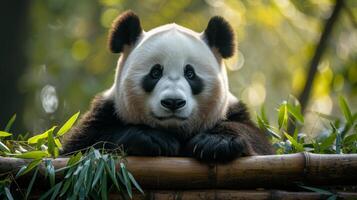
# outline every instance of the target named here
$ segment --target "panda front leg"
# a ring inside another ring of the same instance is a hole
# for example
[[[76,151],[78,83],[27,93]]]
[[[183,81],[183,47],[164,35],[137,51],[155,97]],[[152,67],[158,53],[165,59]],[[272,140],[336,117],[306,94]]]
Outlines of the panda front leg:
[[[194,157],[201,161],[208,162],[228,162],[236,158],[243,156],[249,156],[257,154],[253,147],[253,143],[254,137],[257,133],[255,128],[243,123],[233,122],[226,121],[228,122],[221,122],[211,129],[196,135],[189,141],[187,146],[186,151],[189,155]]]
[[[117,144],[123,145],[125,151],[128,155],[145,156],[174,156],[178,155],[180,147],[180,143],[175,137],[175,136],[167,132],[161,130],[155,129],[145,126],[127,126],[120,135],[120,136],[117,140]]]

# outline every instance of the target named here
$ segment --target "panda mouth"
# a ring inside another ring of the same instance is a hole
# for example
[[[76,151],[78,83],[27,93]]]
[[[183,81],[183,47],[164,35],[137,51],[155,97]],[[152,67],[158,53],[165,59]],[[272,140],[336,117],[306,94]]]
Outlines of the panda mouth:
[[[152,112],[153,117],[161,121],[168,120],[172,119],[177,120],[183,121],[189,119],[186,117],[181,117],[173,114],[173,115],[163,117],[159,116],[157,116],[153,113]]]

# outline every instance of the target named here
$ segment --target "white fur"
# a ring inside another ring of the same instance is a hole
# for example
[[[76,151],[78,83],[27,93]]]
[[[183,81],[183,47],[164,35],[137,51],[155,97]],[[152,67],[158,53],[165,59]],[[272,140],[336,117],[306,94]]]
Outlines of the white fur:
[[[147,32],[142,33],[136,45],[130,47],[126,46],[124,52],[119,58],[114,86],[105,93],[106,97],[114,99],[117,113],[121,119],[129,123],[138,124],[147,124],[154,127],[160,126],[167,127],[175,127],[183,129],[188,133],[213,126],[220,119],[225,118],[225,114],[229,103],[236,101],[235,97],[229,93],[226,70],[222,60],[214,54],[203,39],[201,34],[175,24],[169,24],[157,28]],[[141,83],[144,76],[150,72],[151,67],[158,63],[164,67],[163,75],[159,82],[151,93],[146,93],[143,89]],[[196,74],[202,78],[204,83],[204,89],[199,95],[193,95],[190,87],[184,76],[184,67],[188,64],[192,65],[195,70]],[[186,105],[173,114],[165,109],[159,102],[165,98],[180,98],[186,100]],[[159,120],[153,117],[152,114],[162,117],[167,117],[173,115],[187,118],[187,120],[179,120],[174,118],[167,120]],[[208,115],[203,116],[202,110],[198,108],[203,108],[210,111]],[[215,87],[218,92],[217,96],[211,96]],[[129,102],[131,98],[135,100],[135,103]]]

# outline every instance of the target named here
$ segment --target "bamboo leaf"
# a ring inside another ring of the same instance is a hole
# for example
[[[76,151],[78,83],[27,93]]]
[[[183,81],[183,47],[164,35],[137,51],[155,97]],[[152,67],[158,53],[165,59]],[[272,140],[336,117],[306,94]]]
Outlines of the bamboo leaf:
[[[54,141],[57,147],[61,149],[62,147],[62,145],[59,139],[57,138],[55,138]]]
[[[53,127],[49,129],[43,133],[38,135],[36,135],[28,139],[28,143],[31,144],[35,144],[41,139],[45,139],[49,136],[48,135],[50,131],[52,133],[56,127],[57,126],[53,126]]]
[[[107,162],[104,162],[104,164],[107,174],[109,174],[109,176],[112,180],[117,189],[120,190],[119,185],[115,176],[115,173],[113,173],[109,166]]]
[[[34,160],[27,165],[28,166],[23,166],[18,172],[15,177],[16,178],[20,176],[24,175],[29,172],[34,168],[38,166],[42,161],[41,159],[37,159],[39,160]]]
[[[336,134],[337,134],[336,141],[336,154],[341,154],[342,152],[342,148],[341,150],[342,144],[342,140],[341,135],[338,131]]]
[[[53,187],[56,188],[54,190],[50,200],[52,200],[56,199],[57,196],[63,183],[64,182],[59,182],[61,183],[55,184],[57,185]]]
[[[336,200],[337,199],[337,195],[332,195],[326,200]]]
[[[302,114],[301,115],[301,111],[300,109],[289,104],[287,104],[287,108],[289,113],[297,120],[301,123],[304,123],[304,118]]]
[[[66,191],[67,192],[69,188],[72,183],[72,179],[66,179],[66,181],[65,181],[61,191],[60,193],[60,197],[62,197],[65,193],[66,195]]]
[[[6,196],[8,200],[14,200],[14,199],[11,193],[9,188],[7,187],[4,188]]]
[[[345,145],[350,144],[356,141],[357,141],[357,133],[355,134],[349,135],[345,137],[343,141]]]
[[[101,195],[101,199],[106,200],[108,199],[107,188],[107,176],[105,173],[101,178],[101,188],[100,186],[101,192],[100,190]]]
[[[339,97],[339,102],[340,108],[345,117],[346,120],[348,124],[352,125],[353,121],[353,119],[351,111],[344,97],[342,96]]]
[[[57,136],[61,136],[68,132],[72,127],[73,125],[76,121],[80,113],[81,112],[78,112],[76,113],[72,116],[71,116],[69,120],[66,121],[66,122],[60,129],[57,133]]]
[[[131,183],[129,179],[128,173],[125,167],[124,163],[120,163],[120,165],[123,176],[125,184],[129,197],[132,198],[132,194]]]
[[[94,188],[99,179],[102,175],[104,170],[104,163],[105,161],[101,159],[99,162],[96,172],[96,174],[93,180],[92,186],[90,187]]]
[[[83,156],[81,152],[78,152],[78,153],[70,157],[69,161],[67,162],[67,166],[71,166],[75,164],[80,161],[80,160],[82,157]]]
[[[31,152],[27,152],[20,154],[11,154],[15,156],[14,157],[18,158],[29,159],[40,159],[48,156],[48,153],[44,151],[29,151]]]
[[[288,139],[298,152],[300,152],[304,151],[304,149],[303,145],[298,143],[295,139],[285,132],[284,133],[284,134],[286,137]]]
[[[55,144],[53,135],[53,131],[49,131],[48,134],[48,146],[47,144],[48,148],[48,152],[54,157],[55,157]]]
[[[144,192],[140,186],[135,179],[133,175],[129,172],[128,171],[128,176],[131,181],[138,190],[143,194],[144,194]]]
[[[50,200],[55,199],[56,195],[58,194],[59,190],[61,187],[63,182],[61,182],[57,184],[49,190],[39,198],[39,200],[43,200],[48,199],[49,195],[53,194],[52,195],[51,198],[52,199]]]
[[[10,152],[10,150],[5,144],[0,141],[0,151],[6,152]]]
[[[288,120],[287,107],[287,103],[285,100],[281,105],[278,110],[278,121],[279,129],[280,129],[285,125],[286,125]]]
[[[325,139],[323,141],[320,146],[320,149],[321,153],[325,152],[323,151],[332,146],[336,139],[336,133],[334,132],[329,135],[331,136],[329,136]]]
[[[54,187],[55,183],[55,169],[53,165],[51,160],[46,160],[46,166],[47,172],[49,176],[50,182],[51,187]]]
[[[4,130],[5,132],[9,132],[10,131],[12,126],[16,119],[16,114],[14,114],[10,119],[6,125]]]
[[[38,165],[33,175],[33,177],[32,177],[27,189],[25,199],[28,199],[30,193],[32,189],[34,183],[37,176],[37,174],[39,170],[39,165]]]
[[[7,137],[12,135],[13,134],[6,132],[8,131],[0,131],[0,137]]]
[[[300,185],[300,187],[304,188],[311,191],[321,194],[328,195],[333,195],[333,193],[329,191],[318,188],[305,186]]]

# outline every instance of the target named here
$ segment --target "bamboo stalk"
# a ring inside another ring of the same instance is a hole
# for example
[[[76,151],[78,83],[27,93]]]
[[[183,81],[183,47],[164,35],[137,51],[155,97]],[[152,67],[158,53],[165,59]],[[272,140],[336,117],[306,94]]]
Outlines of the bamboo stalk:
[[[304,199],[315,200],[326,199],[332,195],[316,193],[317,192],[298,192],[294,191],[274,190],[264,190],[260,191],[254,190],[190,190],[186,191],[180,190],[155,190],[153,191],[146,191],[144,195],[134,191],[132,200],[172,200],[176,199],[183,200],[194,200],[198,199],[213,200],[219,199],[220,200],[233,200],[231,199],[240,200],[274,200],[278,199],[291,200],[306,200]],[[338,191],[333,194],[339,199],[357,199],[357,192],[346,192]],[[121,195],[117,193],[110,193],[108,199],[122,199]],[[37,199],[41,197],[41,193],[38,193],[31,195],[30,199]]]
[[[200,163],[192,158],[174,157],[127,157],[127,166],[142,187],[146,189],[203,189],[218,188],[231,189],[280,188],[286,188],[290,186],[295,186],[297,182],[302,182],[313,185],[357,185],[357,154],[347,154],[343,155],[327,154],[297,153],[299,154],[275,155],[243,157],[230,163],[217,165],[213,164],[209,165]],[[0,173],[4,173],[21,167],[28,161],[21,159],[0,157]],[[60,168],[65,166],[68,158],[58,158],[53,161],[55,168]]]
[[[330,195],[326,195],[313,192],[293,192],[278,190],[267,190],[263,191],[245,190],[205,190],[197,191],[150,191],[146,192],[145,196],[140,194],[134,194],[133,200],[142,200],[146,199],[157,200],[178,199],[183,200],[194,200],[198,199],[213,200],[219,199],[220,200],[229,200],[233,199],[238,200],[274,200],[279,199],[290,200],[295,199],[293,200],[317,199],[327,199]],[[334,195],[339,198],[344,199],[357,199],[357,193],[349,192],[336,192]],[[119,195],[112,194],[109,199],[120,199]]]

